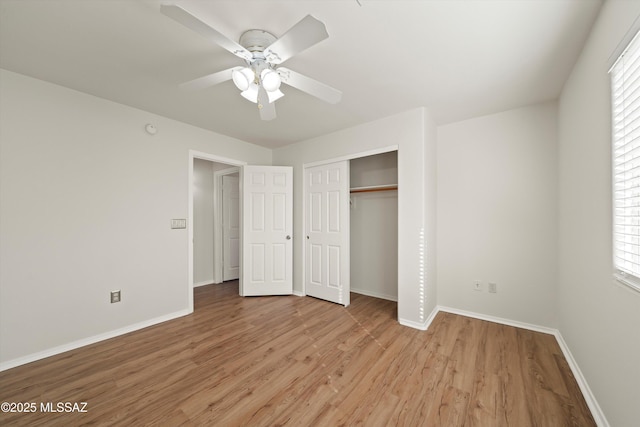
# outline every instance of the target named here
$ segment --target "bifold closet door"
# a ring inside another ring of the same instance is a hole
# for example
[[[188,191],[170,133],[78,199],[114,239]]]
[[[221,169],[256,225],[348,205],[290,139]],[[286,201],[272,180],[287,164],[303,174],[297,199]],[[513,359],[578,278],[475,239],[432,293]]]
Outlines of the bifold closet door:
[[[308,295],[348,306],[350,302],[350,262],[349,241],[350,237],[349,186],[349,161],[342,161],[329,164],[305,168],[306,238],[305,292]]]

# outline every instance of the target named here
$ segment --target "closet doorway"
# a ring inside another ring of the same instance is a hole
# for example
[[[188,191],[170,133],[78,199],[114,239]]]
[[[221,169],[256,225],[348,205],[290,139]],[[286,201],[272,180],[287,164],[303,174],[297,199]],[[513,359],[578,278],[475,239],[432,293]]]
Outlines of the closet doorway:
[[[398,182],[397,151],[384,153],[350,160],[350,291],[356,293],[397,302],[398,296]]]

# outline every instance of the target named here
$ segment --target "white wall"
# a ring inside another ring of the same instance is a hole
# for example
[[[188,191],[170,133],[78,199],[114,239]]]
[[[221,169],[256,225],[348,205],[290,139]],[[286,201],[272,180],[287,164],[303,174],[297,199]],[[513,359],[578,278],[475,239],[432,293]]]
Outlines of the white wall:
[[[193,240],[193,260],[194,264],[193,271],[194,278],[193,281],[195,286],[213,283],[214,279],[214,167],[216,163],[200,159],[194,159],[193,204],[193,222],[194,237]]]
[[[398,281],[398,192],[394,191],[355,193],[350,194],[351,205],[350,212],[350,251],[351,291],[376,297],[397,301]],[[397,153],[396,151],[350,160],[350,183],[352,188],[369,186],[397,184]]]
[[[437,128],[434,122],[425,113],[424,122],[424,129],[425,141],[423,157],[423,180],[425,187],[424,211],[425,221],[423,234],[420,238],[420,243],[418,252],[420,268],[420,281],[428,286],[420,286],[426,300],[423,310],[426,316],[432,315],[436,313],[435,309],[439,298],[437,284],[438,254],[437,239],[439,234],[437,213],[438,169],[438,159]]]
[[[40,352],[152,320],[186,313],[188,309],[188,230],[170,230],[170,219],[188,217],[188,185],[189,149],[258,164],[271,164],[270,150],[115,103],[7,71],[0,71],[0,310],[0,366],[9,366]],[[122,290],[122,303],[109,304],[109,292],[114,289]],[[144,132],[145,123],[153,123],[159,131],[153,137]]]
[[[610,88],[608,72],[608,59],[640,13],[640,1],[609,0],[605,3],[584,49],[563,90],[559,104],[559,283],[558,299],[559,328],[572,353],[606,416],[611,426],[636,426],[640,417],[639,393],[640,371],[638,364],[640,357],[640,294],[632,291],[615,282],[612,277],[611,125]]]
[[[435,149],[435,125],[423,107],[403,113],[275,150],[273,154],[274,165],[294,165],[294,290],[301,293],[303,289],[303,240],[304,233],[303,210],[303,164],[351,156],[371,150],[398,145],[398,196],[399,234],[398,257],[399,281],[398,306],[399,318],[403,323],[419,327],[425,324],[426,318],[435,306],[435,265],[422,280],[421,260],[419,250],[421,243],[420,232],[425,230],[425,213],[435,208],[427,205],[425,178],[434,167],[436,159],[432,156],[429,163],[425,162],[425,151]],[[435,239],[429,245],[435,248]],[[428,236],[435,236],[435,229]]]
[[[548,327],[556,327],[556,182],[556,103],[545,103],[438,127],[438,301],[440,305]],[[492,294],[487,292],[488,281],[497,283],[498,293]],[[481,280],[484,287],[482,292],[473,291],[474,280]]]

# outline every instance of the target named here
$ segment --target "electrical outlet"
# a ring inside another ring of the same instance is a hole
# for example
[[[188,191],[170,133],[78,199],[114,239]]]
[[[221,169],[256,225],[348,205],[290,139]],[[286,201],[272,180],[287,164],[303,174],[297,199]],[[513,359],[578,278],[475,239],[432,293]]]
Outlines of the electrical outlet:
[[[115,290],[117,291],[111,291],[110,296],[110,302],[113,303],[117,303],[121,301],[121,291],[119,290]]]
[[[493,282],[489,282],[488,285],[488,292],[491,293],[497,293],[497,283]]]
[[[477,291],[483,291],[482,281],[477,280],[475,281],[474,282],[474,290]]]

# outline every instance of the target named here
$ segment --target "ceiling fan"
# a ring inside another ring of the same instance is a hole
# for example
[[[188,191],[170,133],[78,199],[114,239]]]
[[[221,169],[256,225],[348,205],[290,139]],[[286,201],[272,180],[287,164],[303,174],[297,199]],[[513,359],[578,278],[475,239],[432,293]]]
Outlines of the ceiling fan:
[[[273,120],[276,116],[274,101],[285,95],[279,90],[282,82],[327,102],[334,104],[340,101],[342,93],[338,90],[280,65],[295,55],[327,38],[328,34],[323,23],[309,14],[279,38],[264,30],[252,29],[244,32],[237,43],[231,40],[181,7],[174,5],[161,5],[161,13],[184,25],[244,60],[247,65],[234,67],[213,73],[182,84],[180,86],[192,89],[200,89],[232,80],[245,99],[257,104],[262,120]]]

